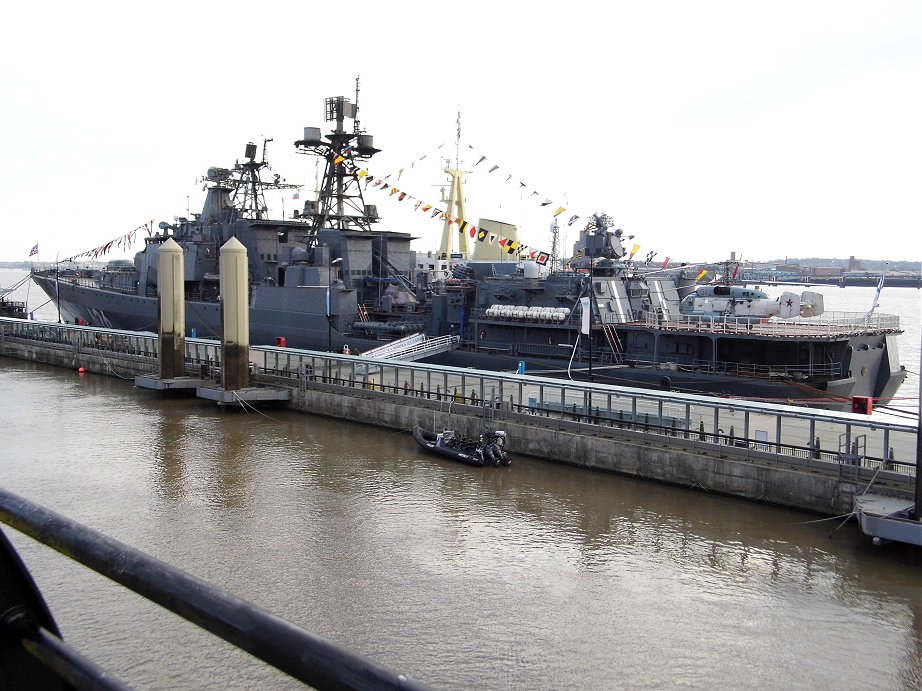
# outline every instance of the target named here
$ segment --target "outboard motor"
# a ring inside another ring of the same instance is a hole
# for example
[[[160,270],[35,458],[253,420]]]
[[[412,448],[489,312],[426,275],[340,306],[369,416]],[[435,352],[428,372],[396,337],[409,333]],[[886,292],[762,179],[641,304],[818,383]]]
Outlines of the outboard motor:
[[[505,431],[495,431],[495,432],[483,434],[481,439],[482,443],[483,455],[485,462],[490,463],[495,466],[504,465],[509,465],[511,461],[506,453],[504,449],[505,439]]]

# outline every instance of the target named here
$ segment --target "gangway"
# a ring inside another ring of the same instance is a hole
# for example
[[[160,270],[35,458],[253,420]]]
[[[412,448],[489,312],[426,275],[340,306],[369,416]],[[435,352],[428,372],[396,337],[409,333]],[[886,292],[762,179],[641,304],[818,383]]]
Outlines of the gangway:
[[[458,347],[460,343],[460,337],[456,335],[428,338],[422,333],[416,333],[362,353],[362,357],[372,359],[386,359],[408,361],[415,361],[430,356],[446,352]]]

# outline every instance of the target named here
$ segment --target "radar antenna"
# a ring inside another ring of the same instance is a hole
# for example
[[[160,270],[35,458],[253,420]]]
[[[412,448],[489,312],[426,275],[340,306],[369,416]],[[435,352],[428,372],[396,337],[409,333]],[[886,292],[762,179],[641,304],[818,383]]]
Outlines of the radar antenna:
[[[294,143],[297,152],[322,157],[325,162],[325,171],[319,188],[317,202],[306,202],[301,217],[309,220],[309,228],[306,241],[310,249],[317,244],[318,235],[323,228],[370,231],[373,223],[379,222],[375,206],[365,205],[359,177],[359,167],[355,162],[369,159],[380,150],[373,147],[373,136],[364,133],[359,126],[358,113],[359,77],[356,81],[356,104],[342,96],[325,98],[325,121],[335,123],[333,131],[321,137],[320,128],[304,127],[304,137]],[[347,117],[355,121],[351,133],[343,126]]]
[[[300,189],[300,185],[288,183],[276,173],[271,180],[262,180],[262,170],[271,170],[267,158],[267,143],[273,141],[270,137],[263,140],[263,150],[261,159],[257,160],[257,145],[250,141],[245,148],[244,162],[237,161],[231,169],[213,167],[208,169],[204,182],[211,183],[211,189],[223,190],[230,194],[230,203],[241,217],[258,220],[268,218],[268,209],[265,199],[266,190]]]
[[[604,231],[613,226],[614,226],[614,221],[610,216],[604,213],[599,214],[594,214],[590,217],[586,227],[587,230],[596,230],[597,232]]]
[[[621,259],[626,253],[622,243],[623,232],[620,228],[610,231],[615,224],[613,220],[608,214],[598,213],[590,216],[583,232],[584,252],[584,257],[595,258],[603,257],[614,260]],[[632,239],[634,235],[628,235],[627,239]]]

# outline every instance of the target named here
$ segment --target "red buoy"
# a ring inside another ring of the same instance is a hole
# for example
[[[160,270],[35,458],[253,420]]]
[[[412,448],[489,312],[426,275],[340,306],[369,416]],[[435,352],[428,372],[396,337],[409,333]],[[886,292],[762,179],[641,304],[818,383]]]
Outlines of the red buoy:
[[[82,374],[86,372],[85,368],[83,367],[79,367],[77,372]]]

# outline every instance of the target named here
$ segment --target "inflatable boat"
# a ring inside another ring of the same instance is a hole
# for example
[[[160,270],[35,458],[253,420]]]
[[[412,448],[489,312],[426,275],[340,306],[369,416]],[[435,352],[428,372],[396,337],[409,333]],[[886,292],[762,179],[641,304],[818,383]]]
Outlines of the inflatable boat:
[[[504,465],[509,465],[511,461],[504,449],[505,439],[505,432],[501,431],[488,432],[482,435],[479,440],[467,440],[456,435],[452,429],[437,433],[426,430],[416,425],[413,429],[413,436],[419,446],[431,453],[473,466],[480,467],[487,465],[495,466]]]

